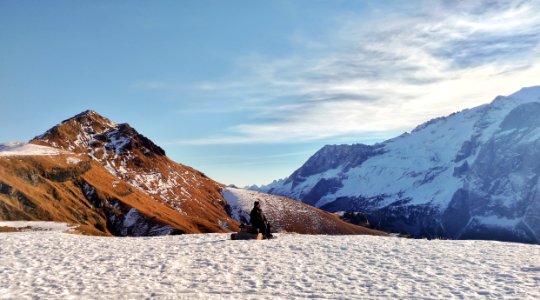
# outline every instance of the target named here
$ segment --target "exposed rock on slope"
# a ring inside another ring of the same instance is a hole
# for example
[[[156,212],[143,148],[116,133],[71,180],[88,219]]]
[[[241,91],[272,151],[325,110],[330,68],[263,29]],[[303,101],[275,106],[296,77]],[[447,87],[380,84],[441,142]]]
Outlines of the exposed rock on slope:
[[[127,124],[117,124],[101,116],[93,111],[86,111],[74,117],[64,121],[31,141],[34,144],[50,146],[77,153],[86,154],[98,162],[117,178],[125,181],[159,202],[168,206],[192,221],[197,229],[189,232],[222,232],[236,227],[237,223],[229,217],[226,211],[226,204],[220,193],[222,185],[210,179],[202,173],[192,168],[177,163],[171,160],[165,155],[165,151]]]
[[[92,111],[86,111],[59,124],[32,140],[31,144],[13,143],[0,145],[0,220],[46,220],[64,222],[79,226],[81,231],[92,234],[135,235],[158,235],[172,233],[224,232],[237,229],[239,223],[230,216],[231,208],[221,193],[225,187],[198,171],[170,160],[162,149],[127,124],[117,124]],[[246,191],[239,197],[251,205],[256,198],[267,202],[278,229],[302,233],[335,234],[383,234],[343,222],[336,216],[288,199]],[[233,206],[232,213],[238,215],[240,206]],[[222,193],[228,196],[230,189]]]
[[[154,200],[150,197],[111,175],[101,165],[84,155],[63,154],[59,155],[5,156],[0,157],[0,220],[45,220],[65,222],[79,226],[79,231],[89,234],[108,235],[158,235],[193,231],[197,229],[179,212]]]
[[[498,97],[491,103],[433,120],[419,126],[411,132],[375,145],[343,145],[325,146],[287,179],[275,182],[259,190],[296,199],[330,211],[355,211],[367,213],[370,224],[384,230],[405,233],[415,236],[427,236],[463,239],[491,239],[540,243],[540,132],[540,87],[530,87],[507,97]]]
[[[307,234],[356,234],[385,235],[385,233],[344,222],[337,216],[308,205],[302,203],[295,200],[248,190],[233,188],[226,188],[223,192],[224,197],[230,205],[232,214],[234,218],[244,223],[249,223],[250,218],[249,214],[253,206],[254,201],[259,201],[263,210],[273,227],[272,230],[279,232],[283,231]]]

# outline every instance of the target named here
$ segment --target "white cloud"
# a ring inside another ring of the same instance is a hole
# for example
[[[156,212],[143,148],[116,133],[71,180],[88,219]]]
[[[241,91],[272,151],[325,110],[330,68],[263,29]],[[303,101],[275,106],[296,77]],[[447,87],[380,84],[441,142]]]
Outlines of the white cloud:
[[[524,86],[538,85],[540,77],[540,6],[533,1],[486,1],[436,2],[430,2],[413,16],[393,16],[368,22],[350,15],[341,19],[339,28],[329,31],[325,40],[312,42],[287,57],[279,59],[257,55],[243,58],[231,80],[223,82],[206,82],[198,86],[200,93],[225,97],[239,106],[252,107],[252,112],[259,120],[227,128],[216,135],[181,143],[202,144],[241,143],[271,143],[298,142],[344,136],[354,136],[359,140],[388,138],[397,131],[409,129],[428,119],[484,103],[500,94],[508,94]]]

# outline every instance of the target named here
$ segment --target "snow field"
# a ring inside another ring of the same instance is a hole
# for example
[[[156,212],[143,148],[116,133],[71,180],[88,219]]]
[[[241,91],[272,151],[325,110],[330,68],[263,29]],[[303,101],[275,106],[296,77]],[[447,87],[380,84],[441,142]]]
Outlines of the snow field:
[[[4,143],[0,144],[0,156],[18,156],[41,155],[52,155],[69,154],[69,152],[54,148],[45,146],[31,144],[27,143],[15,142]]]
[[[231,241],[228,234],[215,234],[130,238],[80,236],[55,232],[0,233],[0,299],[58,298],[67,299],[284,299],[307,298],[342,299],[405,298],[439,298],[443,299],[462,298],[540,298],[540,246],[536,245],[482,241],[466,241],[420,240],[367,236],[319,236],[280,234],[276,240],[262,241]]]

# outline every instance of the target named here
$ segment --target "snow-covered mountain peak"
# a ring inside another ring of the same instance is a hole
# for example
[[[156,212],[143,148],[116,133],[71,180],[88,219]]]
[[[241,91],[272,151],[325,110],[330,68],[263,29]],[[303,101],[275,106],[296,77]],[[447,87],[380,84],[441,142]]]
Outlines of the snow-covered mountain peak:
[[[140,134],[127,123],[118,124],[104,117],[92,110],[87,110],[63,121],[50,129],[43,134],[34,138],[31,142],[38,144],[45,144],[71,151],[87,153],[95,158],[123,155],[130,157],[133,150],[138,150],[142,151],[144,155],[165,155],[165,151],[147,138]]]
[[[356,144],[348,145],[342,144],[344,145],[326,145],[318,151],[305,163],[304,168],[298,172],[298,175],[304,177],[341,166],[348,167],[348,168],[353,167],[361,163],[370,156],[374,154],[376,149],[380,149],[380,145],[373,146],[362,144]]]
[[[508,97],[527,100],[528,101],[540,101],[540,86],[533,86],[529,87],[525,87],[521,89],[517,92],[510,95]]]
[[[540,208],[540,198],[536,196],[540,188],[540,162],[537,158],[540,154],[540,85],[523,89],[509,96],[499,96],[490,103],[431,120],[419,126],[411,132],[375,145],[342,145],[326,146],[312,156],[305,164],[286,179],[261,188],[270,193],[291,197],[330,211],[350,210],[371,213],[371,224],[381,224],[379,228],[392,231],[400,231],[419,236],[442,236],[458,238],[477,237],[540,242],[540,219],[536,213]]]

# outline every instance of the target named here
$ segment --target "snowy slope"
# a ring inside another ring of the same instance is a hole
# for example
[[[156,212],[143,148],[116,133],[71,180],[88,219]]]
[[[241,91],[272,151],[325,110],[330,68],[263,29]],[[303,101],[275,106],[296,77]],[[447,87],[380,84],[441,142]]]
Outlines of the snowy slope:
[[[530,87],[507,97],[499,96],[491,103],[432,120],[419,126],[411,132],[375,145],[341,145],[325,146],[289,177],[259,189],[274,194],[288,196],[330,211],[346,210],[368,212],[372,223],[382,229],[403,232],[418,236],[441,236],[455,238],[479,238],[533,242],[540,243],[540,199],[536,192],[540,186],[540,162],[537,158],[540,154],[540,87]]]
[[[249,224],[250,220],[250,213],[253,207],[254,201],[259,201],[263,212],[272,226],[272,231],[279,232],[291,232],[307,234],[363,234],[386,235],[384,233],[350,224],[340,220],[337,216],[289,198],[281,197],[244,189],[233,188],[229,187],[224,189],[222,193],[230,208],[231,216],[236,220],[245,224]]]
[[[317,217],[315,211],[304,205],[299,205],[293,200],[285,201],[283,197],[279,197],[254,191],[232,188],[229,187],[223,190],[222,194],[231,208],[231,214],[233,218],[249,225],[250,218],[249,214],[253,207],[254,201],[259,201],[266,217],[278,226],[277,231],[283,230],[285,221],[282,218],[284,213],[288,211],[293,211],[298,214],[308,214],[312,218]]]
[[[32,144],[19,142],[9,142],[0,144],[0,156],[18,156],[41,155],[54,155],[66,154],[70,153],[56,148],[51,147]]]
[[[0,245],[2,278],[0,282],[0,298],[5,299],[292,299],[394,299],[398,298],[409,299],[536,299],[540,298],[540,247],[535,245],[481,241],[416,240],[370,236],[319,236],[279,234],[277,240],[263,241],[231,241],[228,234],[209,234],[138,238],[94,237],[65,234],[54,232],[26,232],[22,233],[0,233]]]
[[[31,231],[50,231],[67,232],[77,228],[75,226],[71,226],[66,223],[59,222],[43,221],[0,221],[0,227],[8,227],[20,229],[27,229]]]

